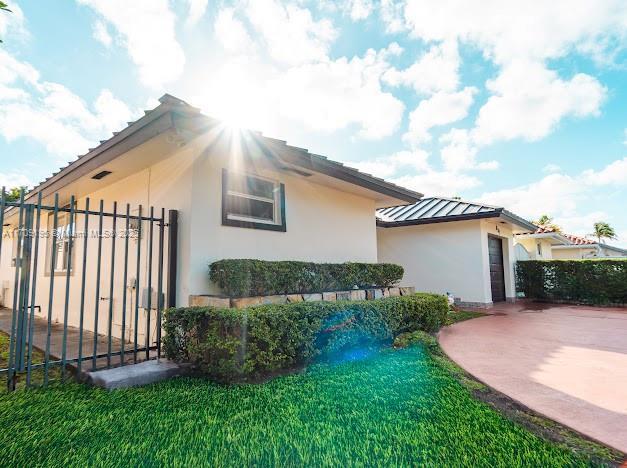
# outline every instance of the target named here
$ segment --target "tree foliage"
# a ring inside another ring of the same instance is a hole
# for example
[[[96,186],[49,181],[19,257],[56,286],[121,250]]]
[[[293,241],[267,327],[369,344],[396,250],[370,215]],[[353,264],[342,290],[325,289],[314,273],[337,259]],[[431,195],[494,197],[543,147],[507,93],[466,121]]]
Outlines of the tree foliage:
[[[603,239],[613,240],[617,238],[615,230],[606,222],[600,221],[593,224],[594,231],[591,235],[595,236],[598,240],[599,243],[601,243]]]
[[[260,305],[243,309],[222,309],[211,307],[173,308],[165,312],[165,335],[163,343],[165,353],[170,359],[191,364],[195,370],[222,382],[231,382],[253,380],[286,372],[307,364],[316,359],[329,359],[386,343],[391,344],[400,333],[417,331],[436,332],[445,324],[449,307],[445,296],[422,293],[405,296],[363,301],[311,302]]]
[[[348,290],[355,288],[384,287],[392,286],[402,279],[404,271],[401,265],[381,263],[319,263],[295,261],[269,261],[250,259],[225,259],[210,264],[210,280],[217,284],[229,297],[246,297],[267,295],[301,293],[318,293],[327,291]]]
[[[8,7],[8,6],[5,2],[1,1],[0,2],[0,10],[7,12],[11,12],[11,11]],[[0,41],[1,44],[3,42],[1,38]]]
[[[561,227],[553,222],[553,217],[546,214],[542,214],[537,220],[531,222],[539,227],[551,230],[555,232],[561,233],[562,231]]]
[[[21,196],[21,191],[24,190],[25,195],[27,192],[26,187],[22,186],[23,187],[15,187],[8,189],[10,190],[5,191],[5,201],[14,202],[19,200]]]
[[[544,301],[552,301],[601,305],[610,304],[616,304],[621,305],[627,303],[627,260],[609,259],[597,259],[593,260],[563,260],[541,261],[517,261],[516,275],[518,291],[524,293],[527,298]]]

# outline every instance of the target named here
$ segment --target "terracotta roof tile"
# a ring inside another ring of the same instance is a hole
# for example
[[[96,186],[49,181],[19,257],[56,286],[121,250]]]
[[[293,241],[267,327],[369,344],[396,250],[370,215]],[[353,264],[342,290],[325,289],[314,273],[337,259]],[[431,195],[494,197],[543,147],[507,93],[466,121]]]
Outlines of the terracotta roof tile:
[[[576,245],[595,245],[599,243],[596,241],[582,237],[564,233],[560,233],[561,235],[569,240],[571,244]],[[540,234],[558,232],[554,228],[550,227],[543,226],[539,226],[533,234]]]
[[[568,234],[564,234],[564,235],[572,244],[577,245],[595,245],[599,243],[596,241],[577,236]]]

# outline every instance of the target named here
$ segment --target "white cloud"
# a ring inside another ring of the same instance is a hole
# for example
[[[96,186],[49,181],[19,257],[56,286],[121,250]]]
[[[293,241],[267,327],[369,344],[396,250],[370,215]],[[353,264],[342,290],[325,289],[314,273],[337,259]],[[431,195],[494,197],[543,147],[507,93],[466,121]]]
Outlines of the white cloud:
[[[101,21],[96,21],[93,26],[93,37],[107,48],[111,46],[112,42],[112,38],[109,32],[105,23]]]
[[[468,130],[454,128],[440,137],[440,142],[446,145],[440,151],[440,156],[447,170],[457,172],[462,170],[471,169],[475,166],[475,162],[477,155],[477,148],[470,143],[470,138],[468,134]]]
[[[16,59],[5,51],[0,48],[0,85],[11,85],[17,81],[22,80],[28,84],[33,85],[37,83],[39,79],[39,72],[31,65],[25,62],[22,62]]]
[[[400,151],[391,155],[367,161],[355,162],[347,162],[346,164],[356,168],[363,172],[382,178],[389,178],[395,176],[400,177],[408,172],[425,171],[429,170],[428,159],[428,153],[422,150],[415,150],[413,151]]]
[[[439,171],[432,168],[428,162],[429,153],[420,149],[409,150],[400,151],[387,156],[377,158],[373,160],[357,162],[348,162],[347,164],[372,175],[390,180],[395,183],[422,193],[428,196],[445,196],[450,197],[458,195],[462,191],[477,187],[482,183],[476,177],[452,171]]]
[[[404,106],[402,102],[391,94],[382,90],[380,84],[381,74],[389,67],[387,60],[388,49],[377,52],[371,50],[367,51],[364,57],[342,58],[332,61],[305,65],[289,69],[278,81],[278,86],[280,105],[279,111],[291,120],[300,121],[312,130],[329,131],[345,128],[352,123],[360,126],[359,135],[365,138],[376,139],[391,135],[397,129],[402,117]]]
[[[411,86],[419,94],[429,94],[441,91],[455,91],[459,84],[459,71],[460,59],[456,42],[451,40],[433,46],[412,65],[408,68],[403,70],[391,69],[384,76],[384,81],[393,86]]]
[[[583,203],[600,196],[598,190],[603,187],[622,190],[627,189],[627,157],[614,161],[599,170],[587,170],[575,175],[568,175],[561,173],[552,173],[537,181],[516,187],[485,193],[478,199],[485,202],[505,207],[509,210],[528,219],[534,219],[543,214],[548,214],[554,217],[557,224],[561,226],[567,232],[579,235],[584,235],[591,229],[594,222],[609,218],[608,213],[597,209],[592,211],[584,212],[582,207]]]
[[[126,127],[127,122],[133,120],[133,114],[126,104],[122,101],[116,98],[111,91],[107,89],[103,89],[98,96],[94,104],[95,115],[100,127],[96,131],[101,131],[106,135],[115,131],[118,131]]]
[[[497,191],[484,193],[479,199],[487,203],[505,207],[509,210],[519,215],[531,219],[545,213],[553,215],[567,215],[571,216],[575,214],[583,188],[577,178],[562,174],[550,174],[538,181],[529,184]]]
[[[533,61],[541,61],[562,56],[576,49],[583,50],[589,49],[591,44],[611,46],[616,44],[606,40],[609,35],[625,39],[625,24],[627,17],[627,3],[622,0],[597,0],[592,9],[588,0],[531,0],[523,2],[507,2],[499,0],[486,0],[479,2],[469,2],[465,0],[440,0],[436,2],[426,2],[419,0],[408,0],[405,11],[405,17],[414,35],[428,41],[437,41],[458,39],[472,44],[480,48],[486,56],[500,64],[508,63],[513,59],[525,59]]]
[[[552,173],[561,172],[561,168],[559,165],[552,163],[548,163],[550,164],[545,165],[542,170],[546,173]]]
[[[353,21],[357,21],[366,19],[372,12],[374,7],[372,0],[350,0],[347,4],[350,16]]]
[[[115,28],[120,38],[120,42],[125,46],[132,60],[138,68],[139,76],[142,83],[151,88],[160,89],[166,84],[178,78],[183,72],[185,61],[185,56],[182,48],[176,39],[175,28],[176,17],[167,0],[136,0],[132,1],[116,0],[77,0],[81,3],[89,6],[97,12],[101,18]]]
[[[473,176],[462,174],[455,172],[429,170],[416,175],[407,175],[391,179],[391,181],[398,184],[409,188],[415,190],[428,196],[441,196],[450,197],[457,196],[463,191],[477,187],[482,184],[479,179]]]
[[[3,103],[0,113],[0,131],[7,141],[11,142],[19,138],[30,138],[44,145],[48,152],[62,157],[75,155],[85,151],[89,146],[89,140],[83,137],[77,128],[70,124],[65,124],[55,118],[37,103]]]
[[[397,0],[380,0],[380,15],[382,20],[386,26],[386,33],[393,34],[403,31],[406,27],[404,17],[404,12],[405,2]]]
[[[609,214],[607,212],[600,210],[596,210],[594,211],[573,216],[558,216],[554,218],[554,222],[559,226],[567,233],[584,237],[589,236],[593,228],[594,223],[609,218]]]
[[[402,137],[407,141],[416,144],[429,141],[431,137],[429,130],[434,127],[444,125],[455,122],[464,118],[468,115],[468,110],[473,101],[473,98],[477,91],[475,87],[467,87],[458,92],[438,92],[429,98],[421,101],[415,110],[412,111],[409,116],[409,125],[408,132]]]
[[[318,61],[326,59],[330,44],[336,39],[338,32],[328,19],[314,20],[309,10],[292,4],[285,5],[275,0],[255,0],[247,3],[243,9],[242,13],[265,42],[265,47],[271,58],[281,63],[295,65]]]
[[[220,43],[224,49],[230,52],[241,53],[252,52],[256,49],[253,41],[242,22],[234,17],[235,12],[233,8],[224,8],[217,15],[214,25],[214,33],[216,38]]]
[[[476,159],[478,151],[472,142],[468,131],[464,129],[453,129],[440,137],[439,141],[446,145],[440,150],[440,155],[446,170],[453,172],[458,172],[466,170],[493,170],[498,169],[499,165],[498,161],[486,161],[477,163]]]
[[[461,167],[463,161],[472,160],[481,147],[495,142],[516,139],[534,141],[545,137],[553,131],[564,118],[597,116],[608,91],[596,78],[582,72],[565,79],[548,67],[549,60],[563,57],[571,53],[586,54],[597,60],[604,56],[609,60],[625,47],[627,36],[627,3],[622,0],[598,0],[592,10],[587,0],[534,0],[523,2],[445,0],[434,2],[408,0],[404,12],[404,21],[413,36],[433,45],[432,50],[442,44],[469,44],[479,49],[485,58],[497,66],[497,75],[485,84],[491,95],[479,111],[473,128],[468,130],[468,140],[464,145],[456,144],[442,149],[443,157],[450,167]],[[416,77],[414,89],[420,94],[428,93],[430,88],[416,80],[423,79],[428,83],[435,82],[427,70],[439,68],[433,65],[422,70],[420,61],[402,72],[392,70],[385,78],[392,85],[411,83],[411,76]],[[458,68],[453,55],[449,54],[450,60],[441,59],[443,81],[449,90],[455,90]],[[492,162],[477,164],[476,168],[496,165]]]
[[[8,41],[8,36],[10,36],[12,42],[17,38],[22,39],[28,36],[28,32],[25,26],[25,20],[23,12],[17,3],[13,2],[10,2],[10,13],[4,12],[0,12],[0,38],[6,42]]]
[[[204,15],[208,5],[208,0],[186,0],[188,5],[188,16],[186,22],[187,26],[192,26],[196,24]]]
[[[600,107],[605,98],[607,91],[595,78],[585,74],[578,74],[569,80],[563,80],[553,71],[538,63],[514,61],[504,67],[495,80],[488,80],[486,87],[493,93],[480,109],[473,129],[454,129],[441,137],[440,142],[447,144],[441,151],[441,156],[448,170],[458,171],[468,169],[493,169],[499,166],[497,162],[475,164],[475,158],[481,147],[500,141],[506,141],[518,138],[533,142],[550,134],[561,120],[567,116],[580,117],[599,114]],[[471,105],[472,95],[457,99],[457,107],[453,105],[450,110],[450,116],[457,116],[459,120],[467,115],[464,105]],[[414,141],[420,141],[420,137],[428,134],[412,121],[410,116],[410,132],[413,128]],[[433,115],[434,120],[438,114],[430,109],[425,109],[425,116]]]
[[[520,138],[533,141],[546,137],[565,116],[581,117],[598,114],[607,91],[594,77],[580,73],[567,81],[559,78],[556,72],[552,71],[537,63],[516,61],[506,66],[495,80],[489,80],[486,84],[492,95],[479,111],[473,136],[475,141],[480,144],[488,144],[501,140]]]
[[[245,3],[235,8],[224,8],[217,13],[213,31],[224,49],[223,58],[200,72],[195,78],[203,91],[193,98],[209,114],[245,127],[254,128],[267,132],[282,131],[294,124],[301,130],[327,133],[343,129],[356,128],[358,137],[376,139],[388,136],[396,131],[402,119],[404,104],[392,94],[381,89],[381,77],[390,67],[389,58],[403,51],[395,42],[380,51],[369,50],[362,56],[329,58],[328,50],[337,33],[327,20],[315,21],[309,11],[292,5],[284,6],[270,0],[264,0],[260,3]]]
[[[627,157],[614,161],[600,171],[587,170],[582,173],[582,177],[587,184],[594,185],[614,185],[627,187]]]
[[[23,187],[21,186],[31,187],[34,185],[30,178],[23,174],[15,172],[8,172],[6,173],[0,173],[0,188],[4,187],[8,190],[14,187]]]
[[[81,98],[62,85],[41,80],[38,71],[28,63],[19,61],[4,51],[0,50],[0,135],[10,142],[20,138],[30,138],[42,144],[48,152],[61,158],[77,155],[85,151],[94,141],[122,127],[132,114],[125,104],[115,98],[109,90],[103,90],[96,100],[92,111]]]

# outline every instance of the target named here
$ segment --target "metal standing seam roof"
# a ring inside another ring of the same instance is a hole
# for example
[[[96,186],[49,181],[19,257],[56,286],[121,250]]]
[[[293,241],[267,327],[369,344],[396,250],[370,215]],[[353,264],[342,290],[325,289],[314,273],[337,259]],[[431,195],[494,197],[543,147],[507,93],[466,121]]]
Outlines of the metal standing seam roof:
[[[535,229],[534,225],[520,217],[500,207],[440,197],[428,197],[410,205],[401,205],[378,209],[376,213],[378,225],[384,227],[434,223],[496,217],[502,216],[521,226]]]

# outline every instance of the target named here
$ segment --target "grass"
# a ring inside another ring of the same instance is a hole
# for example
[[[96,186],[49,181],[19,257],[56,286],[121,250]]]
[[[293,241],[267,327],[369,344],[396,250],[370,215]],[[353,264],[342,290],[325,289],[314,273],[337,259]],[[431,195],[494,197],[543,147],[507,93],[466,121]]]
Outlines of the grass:
[[[472,397],[471,393],[447,370],[431,358],[423,344],[400,350],[387,349],[364,360],[335,364],[316,364],[303,373],[277,378],[263,385],[219,386],[201,378],[182,378],[142,388],[109,392],[76,384],[0,395],[0,448],[2,466],[45,466],[210,465],[227,466],[260,465],[368,466],[373,465],[520,466],[586,466],[594,462],[591,458],[540,438]]]
[[[10,341],[9,337],[6,333],[0,332],[0,369],[4,369],[8,367],[9,353],[9,347]],[[31,373],[31,385],[39,385],[43,384],[44,378],[44,369],[33,369]],[[34,348],[33,349],[33,355],[31,360],[32,364],[36,364],[44,362],[44,353]],[[57,380],[60,379],[60,368],[57,366],[51,366],[49,369],[49,381]],[[16,375],[16,388],[21,388],[25,386],[26,382],[26,373],[24,372]],[[0,392],[5,391],[6,389],[6,373],[2,373],[0,376]]]
[[[465,311],[461,310],[459,311],[449,311],[447,317],[446,321],[446,325],[452,325],[452,324],[471,319],[481,317],[486,315],[485,313],[476,311]]]

